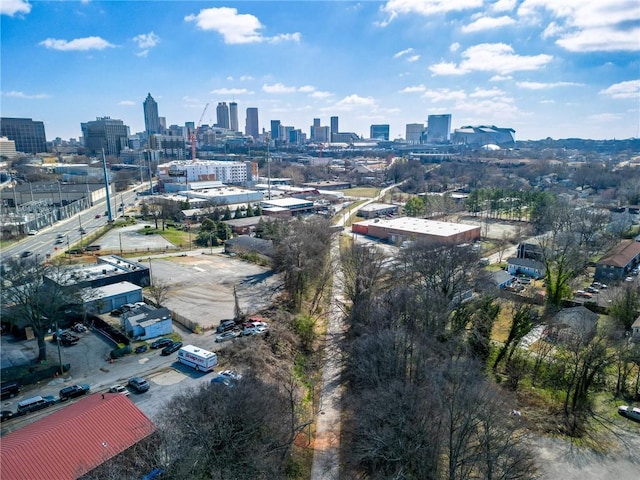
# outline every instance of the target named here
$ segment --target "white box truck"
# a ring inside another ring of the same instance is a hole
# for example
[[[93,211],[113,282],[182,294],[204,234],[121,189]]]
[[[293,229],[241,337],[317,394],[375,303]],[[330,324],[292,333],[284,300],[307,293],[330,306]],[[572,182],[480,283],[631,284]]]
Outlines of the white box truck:
[[[218,362],[216,353],[208,351],[192,345],[188,345],[181,347],[178,353],[178,361],[193,368],[197,371],[203,371],[205,372],[212,371]]]

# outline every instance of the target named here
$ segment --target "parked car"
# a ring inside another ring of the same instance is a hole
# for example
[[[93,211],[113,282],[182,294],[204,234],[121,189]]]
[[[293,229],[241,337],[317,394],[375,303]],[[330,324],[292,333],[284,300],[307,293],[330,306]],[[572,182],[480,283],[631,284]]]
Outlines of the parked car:
[[[145,344],[143,345],[141,345],[135,348],[135,353],[138,354],[146,352],[148,350],[148,346]]]
[[[138,393],[142,393],[148,391],[150,387],[149,383],[143,378],[141,377],[133,377],[128,381],[128,385],[138,392]]]
[[[2,382],[1,387],[1,398],[2,400],[13,397],[19,394],[20,390],[20,383],[16,381],[8,381],[6,382]]]
[[[110,313],[111,316],[120,316],[123,314],[123,310],[121,308],[117,308],[113,310]]]
[[[178,350],[182,347],[183,343],[181,342],[173,342],[169,345],[168,345],[162,349],[161,354],[161,355],[166,356],[171,354]]]
[[[237,334],[236,332],[232,331],[227,331],[227,332],[217,335],[215,341],[217,343],[219,343],[236,338]]]
[[[235,381],[233,380],[228,377],[218,374],[218,375],[212,378],[211,380],[211,384],[214,385],[222,385],[231,388],[235,386]]]
[[[585,292],[593,294],[599,293],[599,289],[594,287],[589,286],[589,287],[584,288]]]
[[[219,325],[216,330],[216,333],[223,333],[234,329],[235,327],[235,321],[233,320],[223,320]]]
[[[592,298],[593,295],[590,293],[583,290],[578,290],[574,292],[574,296],[577,297],[588,298]]]
[[[109,393],[116,393],[121,394],[127,396],[130,394],[127,388],[121,385],[114,385],[109,389]]]
[[[161,338],[151,343],[151,348],[154,349],[163,348],[173,343],[173,340],[169,338]]]
[[[13,412],[9,410],[3,410],[1,411],[0,412],[0,421],[3,422],[4,422],[14,417],[14,412]]]
[[[233,370],[225,370],[220,372],[217,374],[228,378],[232,380],[237,381],[242,379],[242,375],[237,372]]]
[[[91,387],[87,384],[81,385],[74,385],[66,387],[60,390],[59,394],[60,400],[66,400],[82,396],[88,393]]]
[[[35,396],[23,400],[18,403],[17,412],[19,414],[24,414],[39,410],[50,406],[55,403],[55,398],[52,396]]]

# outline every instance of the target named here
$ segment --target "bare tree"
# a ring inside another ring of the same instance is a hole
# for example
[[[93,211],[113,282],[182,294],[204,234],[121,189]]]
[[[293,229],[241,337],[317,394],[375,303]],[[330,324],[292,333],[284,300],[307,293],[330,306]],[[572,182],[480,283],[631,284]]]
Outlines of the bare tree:
[[[148,292],[151,298],[157,307],[161,307],[167,300],[169,294],[171,290],[171,286],[166,280],[160,279],[155,279],[152,284],[148,286]]]

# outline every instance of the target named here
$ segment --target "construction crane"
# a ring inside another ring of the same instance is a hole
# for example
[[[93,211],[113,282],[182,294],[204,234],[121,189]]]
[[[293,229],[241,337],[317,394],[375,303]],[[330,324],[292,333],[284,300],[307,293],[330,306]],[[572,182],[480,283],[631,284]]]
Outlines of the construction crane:
[[[191,147],[191,160],[194,161],[196,160],[196,148],[197,134],[201,125],[203,119],[209,105],[208,102],[205,106],[197,125],[191,133],[190,139]]]

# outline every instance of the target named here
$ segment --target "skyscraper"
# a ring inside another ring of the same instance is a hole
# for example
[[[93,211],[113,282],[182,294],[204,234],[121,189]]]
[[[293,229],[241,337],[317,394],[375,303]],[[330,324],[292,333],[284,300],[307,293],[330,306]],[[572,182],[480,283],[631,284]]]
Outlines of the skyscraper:
[[[414,144],[421,144],[422,137],[424,130],[424,125],[420,123],[415,123],[413,124],[406,124],[406,134],[405,138],[407,143]]]
[[[337,116],[334,116],[330,117],[330,141],[333,142],[334,140],[334,135],[338,133],[339,131],[339,117]]]
[[[143,103],[145,130],[148,136],[152,134],[162,133],[160,123],[158,111],[158,107],[157,103],[149,93],[147,97]]]
[[[85,147],[92,153],[100,153],[104,147],[106,155],[118,156],[121,149],[128,147],[129,126],[123,124],[122,120],[111,119],[110,117],[98,117],[96,121],[92,121],[85,123],[81,123]]]
[[[229,104],[230,112],[230,129],[235,132],[239,131],[238,130],[238,106],[236,102],[234,101]]]
[[[446,143],[450,141],[451,121],[451,114],[445,114],[441,115],[428,115],[427,134],[427,143]]]
[[[280,120],[271,120],[270,124],[271,126],[271,139],[274,140],[279,140],[280,138],[280,127],[281,123]]]
[[[0,135],[14,141],[16,151],[26,153],[34,153],[47,152],[44,124],[42,121],[34,121],[30,118],[9,118],[5,117],[0,119]]]
[[[219,102],[217,108],[216,107],[217,125],[218,127],[228,129],[230,128],[230,123],[229,108],[225,102]]]
[[[250,107],[246,109],[246,114],[245,135],[251,136],[256,140],[259,136],[259,127],[258,112],[258,108],[254,107]]]
[[[384,140],[389,141],[389,134],[390,128],[389,124],[380,124],[378,125],[370,125],[370,138],[373,139]]]

